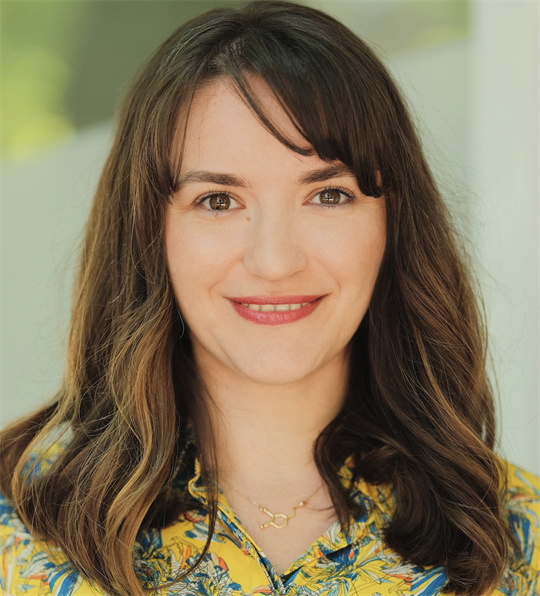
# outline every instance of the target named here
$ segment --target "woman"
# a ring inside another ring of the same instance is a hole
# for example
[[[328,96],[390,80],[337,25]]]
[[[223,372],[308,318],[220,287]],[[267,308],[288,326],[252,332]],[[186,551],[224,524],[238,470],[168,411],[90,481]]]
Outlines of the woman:
[[[211,11],[180,28],[155,53],[125,102],[113,148],[102,175],[87,229],[75,298],[64,385],[54,404],[4,431],[2,441],[3,589],[9,594],[347,594],[535,594],[539,588],[538,489],[532,476],[502,461],[494,454],[495,430],[493,400],[485,370],[485,336],[467,272],[442,203],[400,95],[381,63],[348,29],[320,11],[274,1]]]

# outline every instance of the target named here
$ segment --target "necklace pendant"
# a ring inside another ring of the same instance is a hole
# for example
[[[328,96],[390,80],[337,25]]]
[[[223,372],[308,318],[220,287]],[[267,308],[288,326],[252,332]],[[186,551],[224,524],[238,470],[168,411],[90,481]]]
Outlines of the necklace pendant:
[[[265,529],[271,526],[277,529],[283,528],[287,526],[290,517],[294,517],[295,511],[293,515],[289,516],[280,513],[274,514],[270,512],[265,508],[261,508],[261,512],[262,511],[271,517],[271,521],[260,525],[260,529]],[[276,518],[281,518],[285,521],[279,525],[275,523]]]
[[[289,519],[295,517],[297,508],[303,507],[305,503],[301,501],[297,506],[293,507],[293,513],[288,516],[284,514],[280,513],[273,514],[266,507],[259,506],[259,509],[266,514],[272,519],[265,524],[261,524],[259,528],[263,530],[269,527],[273,527],[277,529],[281,529],[286,527],[288,525]],[[278,524],[276,522],[276,518],[280,518],[284,520],[282,523]]]
[[[260,529],[263,530],[269,527],[273,527],[277,529],[281,529],[287,527],[289,520],[296,516],[296,509],[304,507],[315,493],[321,488],[321,484],[308,498],[301,501],[295,506],[294,505],[292,514],[288,515],[280,513],[273,514],[266,508],[255,501],[251,500],[240,491],[233,487],[229,487],[236,492],[249,502],[256,506],[259,510],[267,515],[271,518],[270,521],[265,524],[260,524]],[[276,523],[277,518],[281,518],[282,523]]]

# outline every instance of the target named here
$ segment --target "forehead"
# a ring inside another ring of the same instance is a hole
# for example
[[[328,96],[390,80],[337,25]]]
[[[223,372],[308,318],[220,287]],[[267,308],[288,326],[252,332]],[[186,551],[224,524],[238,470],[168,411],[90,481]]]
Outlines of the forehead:
[[[174,149],[177,157],[184,140],[183,153],[181,157],[183,171],[196,165],[195,162],[211,167],[213,162],[219,161],[220,165],[225,166],[230,162],[236,166],[240,160],[252,162],[257,160],[282,159],[287,156],[299,165],[303,164],[326,163],[314,154],[307,157],[298,154],[289,149],[273,136],[258,119],[255,113],[230,80],[224,79],[217,79],[200,87],[195,94],[189,112],[188,121],[180,113]],[[249,83],[258,103],[268,118],[283,136],[295,145],[309,151],[311,147],[294,125],[267,84],[258,78],[250,77]]]

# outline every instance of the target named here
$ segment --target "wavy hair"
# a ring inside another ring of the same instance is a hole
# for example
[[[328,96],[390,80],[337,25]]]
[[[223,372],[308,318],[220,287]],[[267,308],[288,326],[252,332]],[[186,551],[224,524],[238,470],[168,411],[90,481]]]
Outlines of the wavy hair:
[[[407,560],[419,565],[445,565],[448,580],[444,590],[460,596],[487,593],[495,587],[505,569],[511,540],[503,514],[505,471],[494,452],[495,428],[493,396],[486,373],[486,334],[466,263],[400,92],[373,51],[341,23],[320,11],[286,2],[264,1],[233,8],[217,8],[183,25],[159,47],[137,79],[121,110],[116,136],[97,189],[85,235],[75,292],[64,382],[51,405],[2,431],[2,488],[34,535],[58,544],[78,570],[112,596],[138,596],[147,593],[133,566],[132,552],[138,531],[152,526],[164,527],[194,504],[188,497],[168,490],[179,466],[186,465],[186,423],[203,405],[201,384],[171,286],[164,251],[164,209],[177,183],[178,165],[170,162],[179,113],[187,115],[196,90],[216,77],[229,79],[260,120],[275,137],[296,153],[314,153],[324,160],[339,160],[351,168],[366,196],[385,196],[387,213],[387,245],[369,310],[351,342],[350,376],[344,408],[317,439],[313,451],[320,474],[328,486],[337,514],[345,527],[355,504],[337,473],[347,455],[356,458],[355,475],[373,483],[392,483],[397,495],[395,512],[384,533],[388,545]],[[297,147],[272,125],[248,83],[252,75],[265,81],[311,149]],[[64,424],[71,436],[59,458],[40,475],[28,461],[50,433]],[[216,518],[216,494],[210,490],[210,533],[203,556],[208,550]],[[210,481],[211,457],[203,453],[202,467]]]

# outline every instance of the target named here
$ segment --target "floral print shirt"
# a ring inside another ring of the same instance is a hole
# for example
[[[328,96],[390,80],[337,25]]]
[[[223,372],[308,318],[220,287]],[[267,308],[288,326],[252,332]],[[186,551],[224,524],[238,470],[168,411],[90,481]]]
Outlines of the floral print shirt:
[[[338,520],[299,558],[282,575],[278,575],[270,562],[244,529],[222,494],[219,503],[218,520],[209,551],[196,571],[171,587],[160,589],[159,585],[171,580],[180,572],[193,565],[202,551],[208,535],[208,520],[205,491],[201,483],[198,462],[193,475],[187,479],[188,490],[201,506],[184,514],[172,525],[164,529],[152,529],[139,533],[132,557],[137,575],[150,594],[160,595],[243,596],[253,595],[320,596],[439,596],[447,578],[443,566],[424,567],[407,562],[389,548],[383,538],[383,528],[392,515],[394,496],[390,487],[370,485],[360,479],[354,487],[353,498],[365,506],[365,514],[352,519],[349,531],[345,533]],[[0,503],[0,584],[4,596],[104,596],[104,592],[81,577],[62,552],[50,544],[44,545],[34,538],[18,517],[9,501],[2,497]],[[522,560],[509,566],[493,596],[536,596],[540,594],[540,482],[535,476],[509,464],[509,490],[507,509],[510,526],[524,553]],[[352,476],[352,462],[349,458],[341,470],[342,482],[350,483]],[[54,444],[47,455],[54,456]]]

